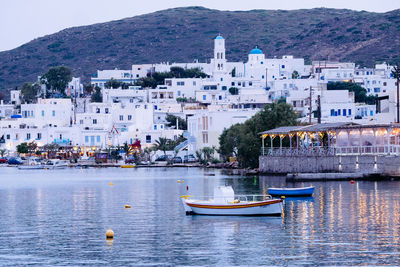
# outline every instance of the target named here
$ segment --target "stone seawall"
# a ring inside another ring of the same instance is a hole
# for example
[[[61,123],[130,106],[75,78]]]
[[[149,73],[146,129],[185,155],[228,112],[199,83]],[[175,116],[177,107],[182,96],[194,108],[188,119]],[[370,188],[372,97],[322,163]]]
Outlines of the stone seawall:
[[[272,173],[276,174],[299,173],[351,173],[374,174],[393,176],[400,175],[400,156],[389,156],[359,155],[353,155],[349,156],[259,156],[259,169],[260,173]]]

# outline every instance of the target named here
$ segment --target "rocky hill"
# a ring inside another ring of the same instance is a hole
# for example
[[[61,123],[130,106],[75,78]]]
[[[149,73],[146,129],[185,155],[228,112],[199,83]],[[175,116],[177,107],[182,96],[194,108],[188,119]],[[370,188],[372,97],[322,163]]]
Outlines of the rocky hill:
[[[41,37],[12,50],[0,52],[0,90],[9,89],[29,81],[35,81],[37,77],[47,71],[50,66],[65,65],[72,67],[75,76],[83,76],[86,82],[97,69],[111,69],[115,68],[128,69],[132,63],[182,62],[192,62],[195,58],[203,62],[213,56],[213,39],[219,32],[226,38],[227,58],[233,61],[246,60],[248,52],[257,44],[269,58],[289,54],[309,60],[329,60],[354,61],[362,66],[373,66],[374,62],[396,60],[400,58],[400,9],[385,13],[357,12],[357,11],[321,8],[288,11],[282,10],[224,11],[213,10],[200,7],[170,9],[125,19],[87,26],[69,28],[54,34]]]

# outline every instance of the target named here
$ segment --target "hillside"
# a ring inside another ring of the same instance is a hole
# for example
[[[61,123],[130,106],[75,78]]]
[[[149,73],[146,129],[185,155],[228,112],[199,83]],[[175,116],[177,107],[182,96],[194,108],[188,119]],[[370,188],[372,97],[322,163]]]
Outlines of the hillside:
[[[39,38],[10,51],[0,52],[0,90],[21,86],[25,81],[34,81],[50,67],[63,64],[72,67],[75,76],[83,76],[86,82],[97,69],[111,69],[115,68],[128,69],[132,63],[183,62],[190,62],[196,59],[204,61],[213,56],[213,39],[219,32],[226,38],[227,58],[231,61],[246,60],[248,52],[257,44],[269,58],[289,54],[309,60],[343,60],[353,61],[363,66],[372,66],[377,61],[400,59],[400,9],[385,13],[358,12],[349,10],[329,9],[324,8],[292,11],[278,10],[226,11],[212,10],[200,7],[170,9],[125,19],[87,26],[68,28],[57,33]]]

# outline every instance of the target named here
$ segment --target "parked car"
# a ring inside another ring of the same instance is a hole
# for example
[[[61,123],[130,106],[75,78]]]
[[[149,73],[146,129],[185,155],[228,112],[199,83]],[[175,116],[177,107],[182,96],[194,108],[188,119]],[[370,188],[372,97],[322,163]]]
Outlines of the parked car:
[[[8,159],[8,164],[15,165],[19,165],[23,164],[23,161],[19,159],[12,157]]]
[[[179,157],[175,157],[172,159],[173,163],[182,163],[183,162],[181,157],[177,156]]]
[[[170,155],[162,155],[158,157],[158,159],[157,157],[155,161],[167,161],[172,159],[172,156]]]
[[[7,163],[8,159],[5,157],[1,157],[0,160],[0,164],[2,164]]]
[[[189,155],[185,155],[184,158],[184,163],[192,163],[197,161],[197,159],[193,156],[195,155],[191,154]]]

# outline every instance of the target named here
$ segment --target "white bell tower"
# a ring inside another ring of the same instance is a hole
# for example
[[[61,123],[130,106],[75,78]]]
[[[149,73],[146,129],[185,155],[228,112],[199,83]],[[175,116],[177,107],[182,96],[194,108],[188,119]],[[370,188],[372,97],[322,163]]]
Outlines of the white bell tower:
[[[215,38],[214,43],[214,72],[220,73],[222,72],[226,72],[226,67],[225,48],[225,42],[224,38],[220,35],[219,35]]]

